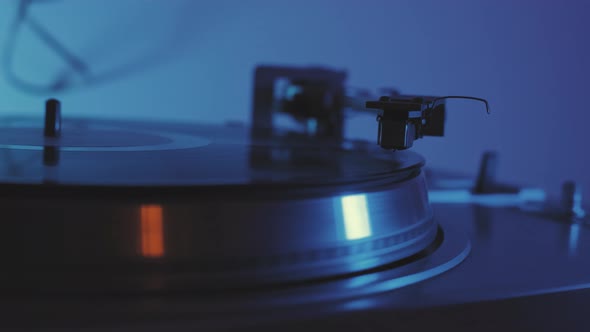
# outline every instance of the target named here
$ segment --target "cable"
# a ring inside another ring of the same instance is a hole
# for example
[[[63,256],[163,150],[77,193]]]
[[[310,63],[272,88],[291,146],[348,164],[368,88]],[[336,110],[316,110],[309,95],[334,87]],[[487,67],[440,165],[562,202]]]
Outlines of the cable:
[[[434,98],[431,102],[431,106],[428,108],[434,109],[438,101],[448,99],[461,99],[474,100],[482,102],[485,104],[487,114],[490,114],[490,109],[489,104],[487,100],[482,98],[467,96],[445,96],[441,97]]]
[[[111,81],[146,70],[170,60],[170,58],[180,51],[179,36],[190,37],[184,24],[195,21],[193,17],[188,15],[186,10],[179,11],[179,20],[175,20],[173,37],[167,44],[156,47],[150,52],[127,62],[101,72],[92,71],[89,65],[67,47],[37,20],[30,16],[31,5],[57,2],[57,0],[19,0],[18,9],[8,32],[4,47],[0,47],[0,68],[9,84],[27,93],[44,95],[79,87],[87,87]],[[32,82],[22,78],[16,72],[14,67],[15,51],[19,35],[24,25],[31,29],[32,33],[45,45],[60,58],[64,61],[65,65],[62,71],[45,84]],[[184,0],[188,4],[193,2],[189,0]],[[82,78],[75,82],[73,78]],[[180,40],[186,42],[188,39]]]
[[[63,90],[70,85],[69,73],[65,72],[51,83],[46,85],[31,83],[22,79],[14,72],[13,68],[14,50],[15,50],[17,37],[23,25],[27,22],[35,34],[45,44],[68,64],[69,68],[83,77],[87,79],[89,75],[89,70],[85,62],[71,52],[45,28],[39,23],[28,15],[31,4],[40,0],[21,0],[18,7],[16,16],[9,30],[4,49],[2,62],[7,80],[13,85],[22,90],[32,93],[52,93]]]

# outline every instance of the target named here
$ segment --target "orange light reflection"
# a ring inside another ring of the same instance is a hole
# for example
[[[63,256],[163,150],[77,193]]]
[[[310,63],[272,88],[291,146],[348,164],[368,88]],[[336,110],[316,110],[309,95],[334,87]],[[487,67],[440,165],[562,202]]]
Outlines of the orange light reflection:
[[[141,255],[147,258],[161,258],[164,254],[163,218],[162,208],[161,205],[142,205],[141,208],[140,232],[141,236]]]

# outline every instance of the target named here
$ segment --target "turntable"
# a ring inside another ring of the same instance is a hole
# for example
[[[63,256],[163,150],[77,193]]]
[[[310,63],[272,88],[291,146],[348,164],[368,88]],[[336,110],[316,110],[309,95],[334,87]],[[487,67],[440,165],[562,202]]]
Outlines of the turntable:
[[[418,138],[443,135],[447,98],[482,99],[459,96],[407,96],[394,92],[378,99],[368,94],[352,98],[344,88],[346,73],[322,68],[292,68],[263,66],[256,69],[252,126],[237,124],[209,125],[72,118],[58,100],[49,99],[39,117],[6,116],[0,121],[0,205],[2,210],[1,255],[3,263],[0,286],[3,328],[22,327],[73,330],[90,327],[99,330],[157,330],[222,329],[283,330],[324,329],[419,330],[451,326],[457,330],[492,330],[507,325],[538,329],[554,328],[551,322],[569,330],[585,326],[582,313],[589,301],[590,267],[587,263],[590,237],[579,188],[572,182],[565,183],[562,202],[552,205],[542,190],[500,184],[493,175],[498,156],[492,152],[484,154],[477,180],[426,169],[423,157],[409,150]],[[377,144],[344,137],[345,112],[373,112],[376,117]],[[551,312],[551,316],[536,315],[536,311]]]

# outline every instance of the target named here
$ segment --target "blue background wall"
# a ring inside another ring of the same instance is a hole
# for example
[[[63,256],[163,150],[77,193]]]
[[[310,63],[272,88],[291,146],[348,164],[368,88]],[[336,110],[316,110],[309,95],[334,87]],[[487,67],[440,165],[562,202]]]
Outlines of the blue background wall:
[[[459,94],[485,97],[491,101],[492,115],[486,116],[480,104],[463,101],[450,101],[447,137],[426,139],[416,143],[416,150],[427,156],[431,166],[475,174],[481,151],[493,149],[501,153],[500,177],[508,181],[538,185],[556,193],[563,179],[576,179],[590,190],[589,161],[587,144],[590,140],[587,82],[590,73],[588,35],[590,24],[587,17],[590,7],[587,1],[347,1],[310,0],[288,1],[254,1],[126,0],[122,1],[76,0],[42,0],[31,8],[31,15],[53,32],[71,49],[88,62],[93,73],[105,79],[94,85],[78,85],[73,89],[55,95],[63,99],[66,114],[218,122],[230,119],[248,121],[253,67],[259,63],[298,65],[314,64],[348,69],[350,85],[372,88],[394,86],[407,93],[440,95]],[[41,83],[51,80],[65,65],[26,30],[19,36],[14,67],[22,78]],[[0,83],[0,112],[39,112],[45,94],[29,94],[14,88],[3,79]],[[3,48],[7,29],[15,14],[17,1],[3,0],[0,4],[0,44]],[[372,116],[354,118],[349,135],[374,139],[375,122]]]

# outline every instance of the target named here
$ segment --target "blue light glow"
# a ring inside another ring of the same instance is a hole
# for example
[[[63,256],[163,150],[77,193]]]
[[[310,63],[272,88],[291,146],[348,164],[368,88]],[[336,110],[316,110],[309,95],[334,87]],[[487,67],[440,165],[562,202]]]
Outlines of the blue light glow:
[[[349,288],[360,288],[375,282],[379,279],[377,274],[366,274],[368,275],[363,275],[352,278],[348,280],[346,287]]]
[[[471,203],[486,206],[520,206],[527,203],[543,202],[546,198],[546,194],[544,190],[535,188],[525,188],[516,193],[509,193],[489,194],[481,195],[472,193],[471,190],[466,189],[458,190],[429,190],[428,194],[430,203],[456,204]]]
[[[377,301],[374,299],[367,298],[369,299],[360,299],[347,302],[346,302],[341,306],[345,310],[364,310],[372,308],[377,306]]]
[[[578,241],[580,234],[580,225],[575,223],[570,226],[569,233],[569,254],[573,256],[576,252],[578,247]]]
[[[370,222],[367,205],[366,195],[363,194],[359,195],[350,195],[341,197],[341,201],[346,237],[349,240],[354,240],[368,237],[372,234]]]
[[[440,265],[438,265],[433,268],[416,273],[397,278],[390,279],[378,284],[374,287],[370,287],[372,292],[385,292],[404,287],[418,282],[423,281],[443,273],[458,265],[460,263],[467,257],[471,250],[471,245],[469,242],[468,244],[461,253],[450,260]]]

